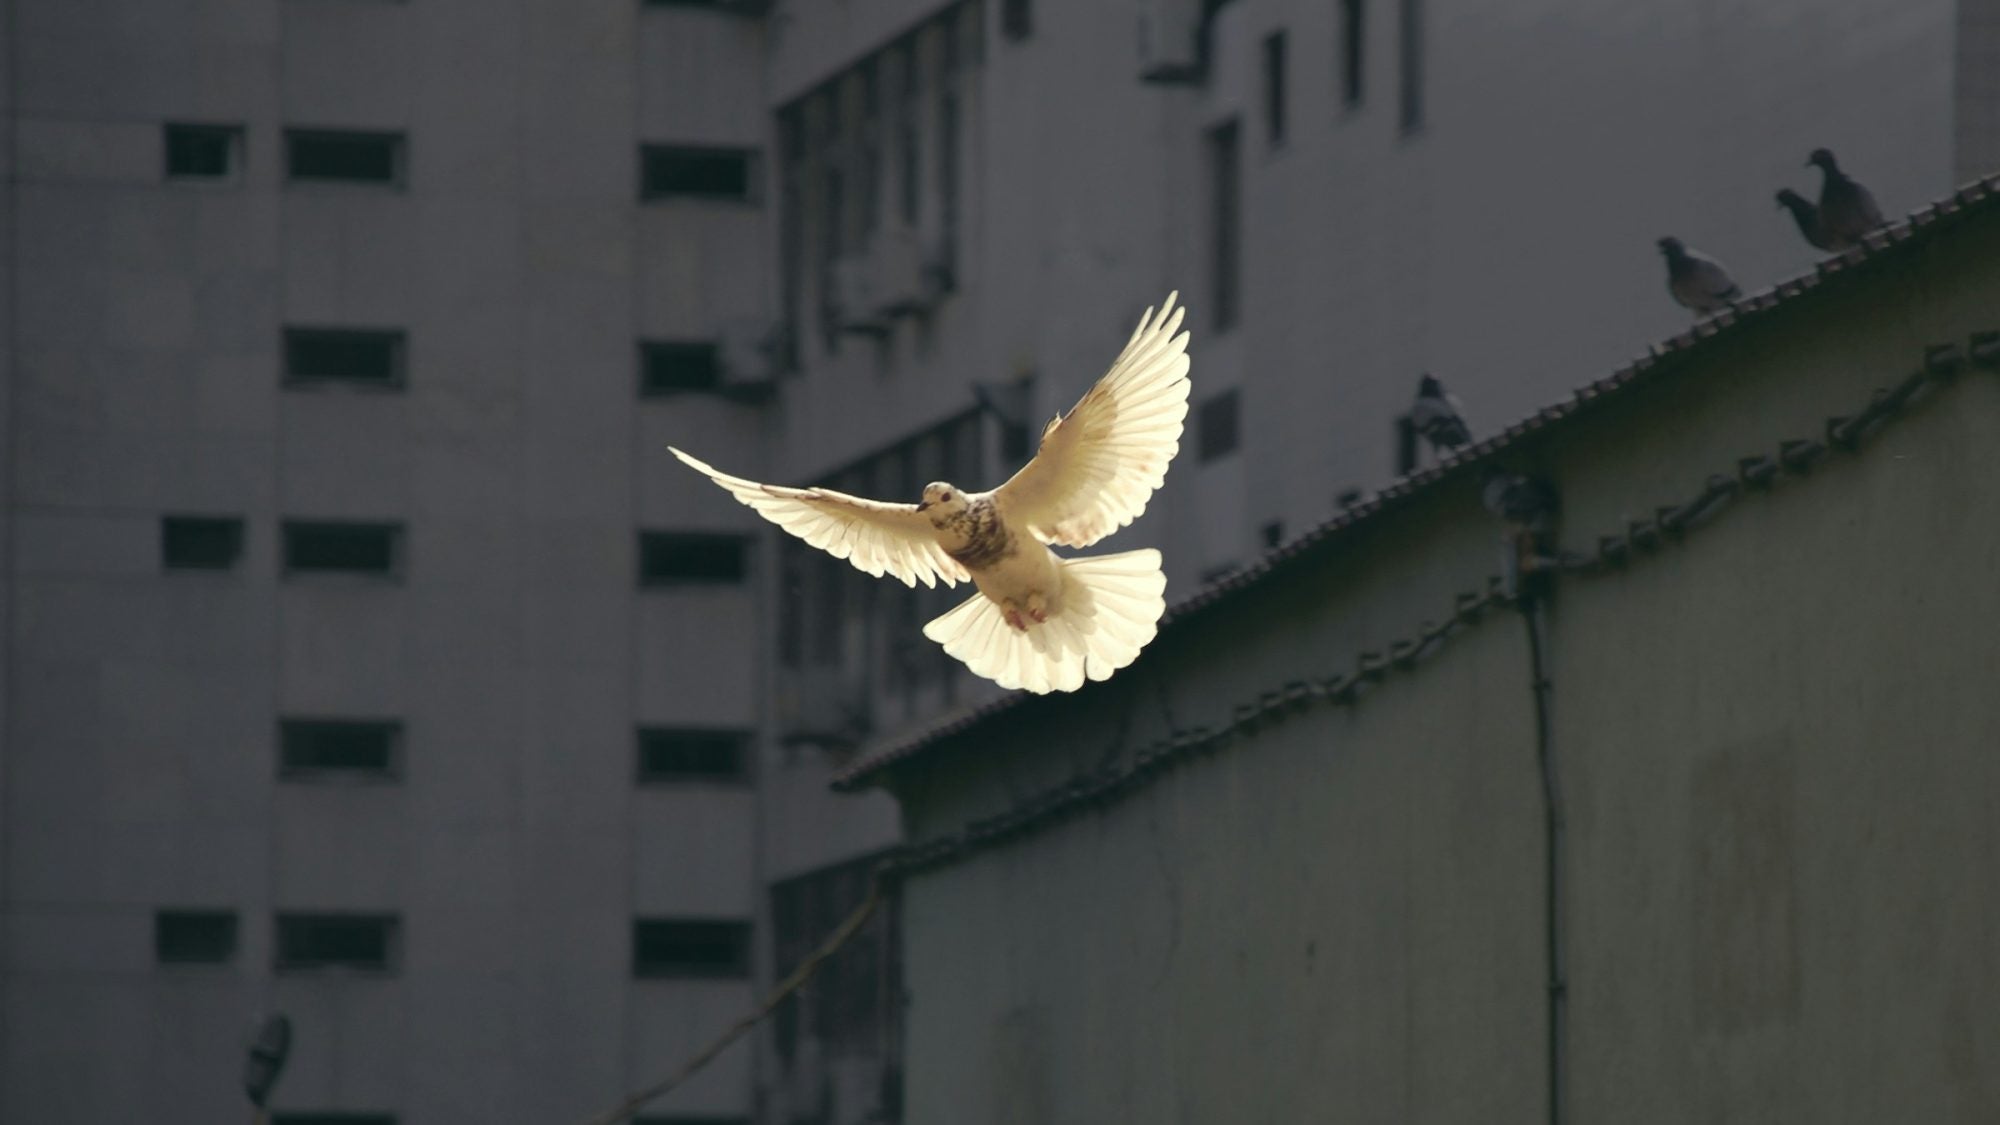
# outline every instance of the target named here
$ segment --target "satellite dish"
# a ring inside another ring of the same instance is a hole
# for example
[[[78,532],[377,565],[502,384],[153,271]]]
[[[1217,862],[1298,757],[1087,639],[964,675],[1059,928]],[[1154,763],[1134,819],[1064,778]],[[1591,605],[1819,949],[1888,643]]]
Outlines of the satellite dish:
[[[273,1013],[264,1018],[249,1045],[244,1074],[244,1088],[252,1104],[260,1109],[264,1108],[283,1070],[290,1051],[292,1036],[291,1021],[282,1013]]]

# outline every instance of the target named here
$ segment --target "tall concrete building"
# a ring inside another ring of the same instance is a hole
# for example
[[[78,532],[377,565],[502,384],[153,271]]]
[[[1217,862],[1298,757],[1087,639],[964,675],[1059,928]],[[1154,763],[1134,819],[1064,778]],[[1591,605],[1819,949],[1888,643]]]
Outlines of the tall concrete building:
[[[727,1024],[838,920],[900,829],[888,798],[829,796],[831,770],[876,743],[994,694],[916,635],[955,596],[872,581],[785,540],[665,454],[669,440],[738,474],[907,498],[926,479],[993,484],[1104,366],[1143,307],[1178,287],[1191,308],[1196,404],[1182,458],[1131,542],[1167,548],[1171,599],[1280,542],[1394,471],[1392,421],[1427,368],[1465,395],[1477,430],[1526,411],[1680,323],[1651,243],[1669,232],[1723,258],[1751,288],[1810,261],[1769,196],[1827,144],[1897,212],[2000,157],[1994,0],[1847,0],[1666,13],[1563,0],[1498,8],[1465,0],[1149,0],[1117,5],[994,0],[502,0],[4,0],[1,422],[5,422],[0,783],[0,1118],[223,1120],[235,1107],[240,1029],[258,1009],[282,1008],[299,1027],[279,1115],[344,1112],[411,1122],[566,1120],[658,1075]],[[655,1109],[684,1119],[854,1122],[898,1115],[896,936],[880,924],[765,1032]]]
[[[759,321],[768,302],[759,21],[732,13],[618,3],[325,0],[183,3],[19,0],[5,4],[8,246],[4,1041],[0,1043],[0,1119],[27,1122],[238,1120],[243,1030],[262,1008],[290,1014],[297,1039],[275,1101],[279,1121],[522,1122],[576,1120],[672,1066],[751,1005],[760,908],[753,759],[761,653],[744,518],[697,518],[664,454],[669,433],[749,446],[760,416],[753,393],[676,395],[719,379],[718,348]],[[747,1120],[756,1106],[751,1053],[736,1052],[659,1107],[706,1121]]]

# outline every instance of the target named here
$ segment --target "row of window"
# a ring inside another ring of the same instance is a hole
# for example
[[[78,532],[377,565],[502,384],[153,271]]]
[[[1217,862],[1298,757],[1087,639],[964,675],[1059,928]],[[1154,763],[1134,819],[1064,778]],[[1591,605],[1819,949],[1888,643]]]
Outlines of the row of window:
[[[398,720],[365,718],[287,718],[279,722],[279,777],[284,780],[303,781],[348,778],[383,781],[399,779],[404,771],[404,726]],[[750,780],[750,733],[730,728],[645,726],[635,733],[636,780],[641,784],[707,783],[742,784]]]
[[[408,369],[408,333],[402,329],[349,327],[294,327],[281,330],[283,374],[287,386],[305,387],[333,384],[380,389],[394,389],[406,386]],[[725,366],[719,344],[711,340],[641,340],[638,346],[638,387],[642,397],[660,397],[688,391],[719,391],[725,389]]]
[[[405,552],[403,524],[393,522],[285,520],[281,525],[281,565],[286,575],[345,574],[395,579],[403,573]],[[652,588],[694,585],[737,585],[747,580],[750,538],[728,533],[643,531],[638,534],[638,584]],[[161,564],[167,571],[231,571],[241,562],[246,538],[246,521],[243,517],[212,515],[172,515],[161,518]]]
[[[408,179],[409,143],[406,132],[292,128],[282,131],[285,173],[289,182],[403,187]],[[760,161],[755,148],[735,146],[647,144],[639,148],[639,197],[645,201],[683,197],[720,200],[755,201]],[[165,176],[172,181],[229,181],[241,174],[247,142],[246,127],[240,124],[166,123],[164,129]]]
[[[401,918],[393,913],[279,913],[274,916],[273,969],[282,973],[342,969],[372,973],[394,973],[400,968],[402,949]],[[639,918],[632,923],[631,970],[635,977],[653,979],[746,979],[751,973],[752,923],[735,919]],[[239,919],[231,910],[161,909],[154,914],[154,947],[156,963],[179,965],[217,965],[233,963],[238,949]]]
[[[394,1113],[339,1111],[332,1113],[317,1110],[316,1113],[271,1113],[269,1125],[399,1125]],[[667,1117],[642,1116],[632,1118],[632,1125],[750,1125],[750,1119],[736,1115],[716,1115],[707,1112],[690,1118],[685,1112]]]
[[[1399,128],[1406,135],[1421,130],[1424,117],[1422,73],[1422,0],[1398,0],[1398,43],[1400,59]],[[1338,86],[1342,106],[1350,111],[1362,108],[1366,94],[1365,72],[1366,0],[1338,0],[1337,28]],[[1288,105],[1288,34],[1281,29],[1269,33],[1262,43],[1263,89],[1263,115],[1267,142],[1274,148],[1285,143]]]
[[[1210,287],[1208,297],[1213,328],[1220,332],[1236,326],[1241,306],[1241,255],[1242,146],[1240,125],[1234,118],[1210,129],[1207,138],[1209,229],[1208,264]],[[1396,0],[1401,61],[1399,128],[1406,137],[1421,130],[1424,119],[1422,71],[1422,0]],[[1263,124],[1267,145],[1275,149],[1285,144],[1288,113],[1288,41],[1286,32],[1278,29],[1263,40]],[[1344,107],[1358,111],[1365,96],[1364,70],[1365,0],[1339,0],[1339,83]]]
[[[372,1112],[337,1111],[333,1112],[276,1112],[268,1118],[272,1125],[398,1125],[398,1116],[388,1112]],[[641,1115],[630,1119],[634,1125],[750,1125],[750,1118],[738,1115],[673,1115],[667,1116]]]

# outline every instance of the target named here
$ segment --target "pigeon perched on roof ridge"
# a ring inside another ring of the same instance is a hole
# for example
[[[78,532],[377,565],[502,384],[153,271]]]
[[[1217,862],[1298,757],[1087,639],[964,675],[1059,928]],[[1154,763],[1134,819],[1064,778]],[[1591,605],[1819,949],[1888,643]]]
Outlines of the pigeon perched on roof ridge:
[[[1699,313],[1712,313],[1726,308],[1741,296],[1741,290],[1718,260],[1690,249],[1677,237],[1663,237],[1656,242],[1667,262],[1669,291],[1677,303]]]
[[[1775,198],[1780,207],[1789,211],[1800,232],[1810,245],[1823,251],[1838,251],[1846,248],[1847,244],[1832,239],[1824,229],[1817,206],[1792,189],[1786,188],[1778,191]]]
[[[1807,165],[1817,167],[1823,172],[1822,187],[1818,204],[1819,220],[1830,241],[1844,248],[1860,244],[1867,234],[1884,225],[1884,217],[1871,192],[1840,169],[1833,153],[1827,148],[1817,148],[1810,154]]]
[[[1471,435],[1463,416],[1463,407],[1457,397],[1444,389],[1440,381],[1427,372],[1421,376],[1416,396],[1409,414],[1410,423],[1430,444],[1435,454],[1470,443]]]
[[[825,489],[771,486],[726,474],[673,447],[670,452],[784,530],[876,577],[888,574],[910,585],[972,581],[980,592],[926,625],[922,632],[976,673],[1007,687],[1039,693],[1076,690],[1087,680],[1103,680],[1132,662],[1155,635],[1165,604],[1160,552],[1150,548],[1092,557],[1063,558],[1048,546],[1088,547],[1139,517],[1179,448],[1189,397],[1187,342],[1176,294],[1145,314],[1107,373],[1045,430],[1038,453],[1006,482],[986,493],[969,493],[948,482],[931,482],[917,504],[882,502]]]

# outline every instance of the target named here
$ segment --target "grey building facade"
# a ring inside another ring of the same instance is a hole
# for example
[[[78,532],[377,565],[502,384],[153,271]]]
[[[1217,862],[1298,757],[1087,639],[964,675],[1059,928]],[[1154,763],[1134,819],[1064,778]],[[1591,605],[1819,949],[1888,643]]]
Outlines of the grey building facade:
[[[769,293],[758,75],[765,31],[755,18],[635,3],[7,3],[9,255],[4,1037],[0,1045],[0,1117],[19,1121],[230,1120],[239,1115],[242,1034],[261,1009],[286,1011],[298,1029],[277,1112],[382,1114],[404,1122],[578,1119],[674,1064],[752,1004],[761,918],[754,763],[761,659],[746,512],[695,507],[663,459],[665,436],[695,429],[749,446],[759,410],[749,396],[677,392],[718,380],[714,344],[763,316]],[[755,1112],[753,1057],[738,1051],[659,1108],[745,1121]]]
[[[276,1108],[429,1122],[574,1119],[671,1068],[749,1007],[860,893],[853,872],[902,837],[898,806],[882,793],[828,794],[840,767],[994,694],[914,634],[955,598],[871,581],[794,546],[666,455],[669,441],[742,475],[904,497],[936,476],[983,488],[1010,472],[1044,419],[1095,379],[1142,308],[1177,287],[1193,310],[1196,415],[1168,488],[1123,545],[1166,548],[1174,597],[1190,594],[1390,479],[1392,426],[1421,370],[1437,370],[1488,429],[1677,325],[1650,243],[1672,231],[1725,258],[1751,286],[1809,260],[1767,198],[1815,145],[1830,144],[1897,211],[1996,159],[1991,0],[1866,0],[1643,16],[1572,1],[1495,12],[1455,0],[1044,1],[4,0],[0,366],[6,596],[0,599],[0,1118],[220,1120],[237,1109],[241,1033],[258,1010],[285,1009],[300,1033]],[[861,1122],[900,1114],[900,938],[885,919],[827,982],[652,1113],[721,1120]]]

